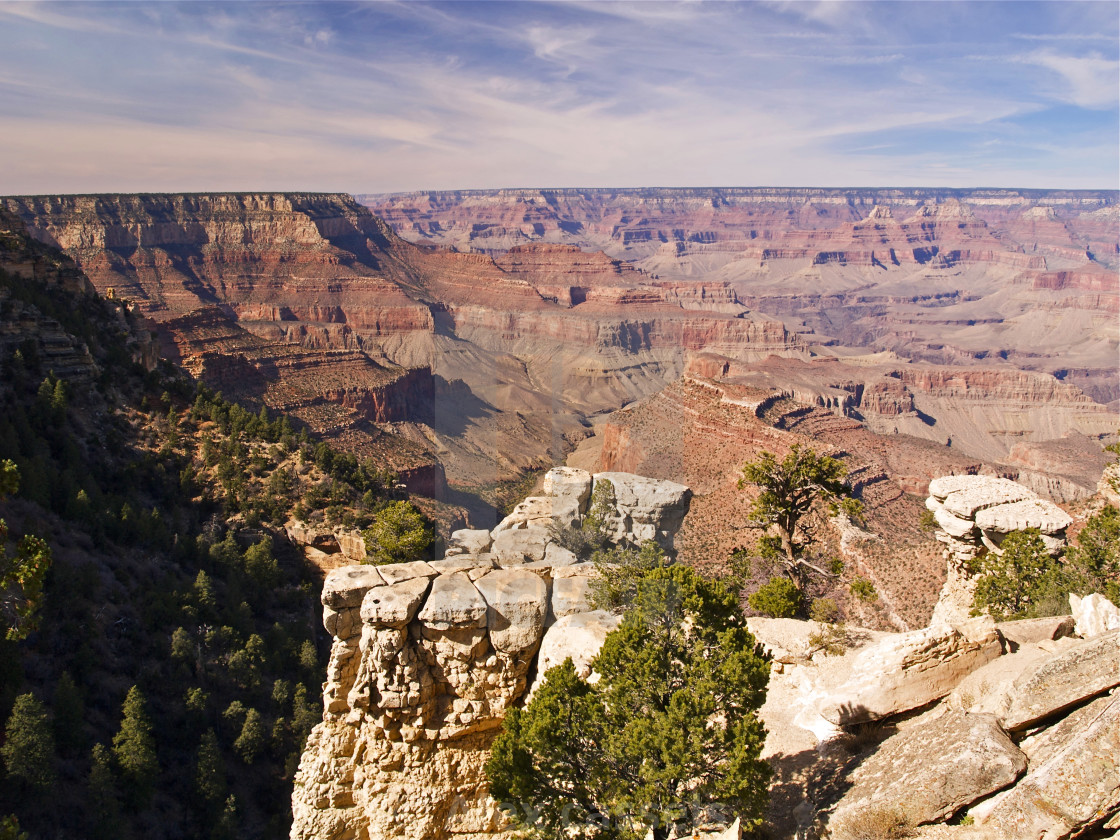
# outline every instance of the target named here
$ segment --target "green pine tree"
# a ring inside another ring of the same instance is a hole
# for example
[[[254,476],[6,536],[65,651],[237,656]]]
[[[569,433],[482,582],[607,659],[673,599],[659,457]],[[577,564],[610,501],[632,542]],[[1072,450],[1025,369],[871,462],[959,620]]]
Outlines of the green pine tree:
[[[139,805],[145,803],[153,790],[159,771],[151,723],[146,713],[144,697],[136,685],[129,690],[122,708],[123,716],[121,726],[113,740],[113,752],[123,777],[127,781],[133,804]]]
[[[33,694],[27,693],[17,697],[5,728],[5,741],[0,750],[9,777],[31,790],[44,792],[52,786],[56,778],[55,766],[56,750],[50,723],[45,706]]]
[[[112,757],[109,750],[102,743],[96,743],[93,748],[91,756],[91,767],[87,782],[86,811],[86,822],[89,836],[98,840],[107,840],[120,836],[121,810],[119,793],[112,766]]]
[[[225,801],[227,788],[226,771],[217,736],[213,729],[208,729],[203,735],[196,755],[194,781],[196,794],[206,810],[210,813],[216,813]]]
[[[245,764],[252,764],[266,745],[268,736],[260,714],[256,709],[249,708],[246,713],[240,734],[233,745],[235,751]]]

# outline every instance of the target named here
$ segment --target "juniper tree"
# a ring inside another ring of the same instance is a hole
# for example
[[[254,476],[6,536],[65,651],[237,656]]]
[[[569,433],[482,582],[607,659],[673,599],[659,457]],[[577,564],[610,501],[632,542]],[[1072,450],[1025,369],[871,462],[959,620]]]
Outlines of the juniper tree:
[[[738,488],[755,485],[761,492],[751,505],[748,526],[766,531],[760,542],[760,550],[763,558],[778,562],[784,574],[803,592],[810,573],[835,578],[835,573],[813,562],[807,553],[815,539],[814,514],[824,505],[841,510],[855,519],[862,517],[862,504],[853,497],[845,478],[847,470],[843,463],[829,456],[817,454],[813,449],[794,444],[786,457],[779,462],[773,453],[763,450],[757,459],[744,465]]]
[[[1120,605],[1120,510],[1107,504],[1101,511],[1089,518],[1078,536],[1077,545],[1069,550],[1066,555],[1074,588],[1085,594],[1096,592],[1103,594],[1115,604]]]
[[[997,620],[1029,617],[1037,614],[1044,601],[1057,590],[1068,589],[1061,567],[1049,554],[1036,528],[1009,533],[1001,544],[999,553],[991,552],[981,557],[978,563],[978,576],[974,593],[973,612],[988,612]]]
[[[520,826],[534,828],[545,837],[608,840],[642,836],[651,828],[655,840],[698,826],[711,817],[741,818],[745,828],[758,827],[767,799],[768,765],[759,758],[765,732],[756,712],[764,700],[769,671],[767,659],[746,629],[736,596],[719,583],[707,581],[685,566],[654,569],[638,584],[636,596],[619,629],[608,635],[592,667],[602,677],[594,686],[578,676],[570,659],[550,670],[527,708],[508,712],[487,768],[491,794]]]
[[[399,501],[388,504],[378,515],[374,523],[362,534],[372,564],[381,564],[413,561],[423,559],[434,539],[434,534],[419,511],[407,501]]]

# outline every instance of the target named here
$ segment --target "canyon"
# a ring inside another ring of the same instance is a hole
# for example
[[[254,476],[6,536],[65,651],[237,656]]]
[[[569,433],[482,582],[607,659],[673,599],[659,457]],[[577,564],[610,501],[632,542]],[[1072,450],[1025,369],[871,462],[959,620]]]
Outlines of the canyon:
[[[840,615],[857,629],[853,652],[835,667],[811,650],[806,632],[753,620],[752,629],[774,655],[770,749],[779,773],[773,820],[779,833],[821,822],[842,827],[876,781],[854,784],[847,799],[807,803],[804,783],[836,769],[817,742],[836,736],[850,698],[899,722],[898,752],[917,742],[959,743],[977,730],[1011,762],[1001,783],[1022,786],[975,817],[1010,826],[1036,788],[1048,789],[1023,728],[997,686],[969,719],[970,698],[915,690],[901,667],[896,691],[914,704],[887,708],[866,683],[888,657],[935,649],[955,681],[1000,663],[1019,672],[1104,649],[1088,629],[1072,642],[1067,621],[1012,646],[1023,630],[968,618],[964,556],[988,539],[996,545],[1016,504],[1049,512],[1053,542],[1085,520],[1109,459],[1101,448],[1118,430],[1116,194],[779,191],[697,202],[668,191],[647,191],[639,213],[632,194],[619,190],[608,232],[607,194],[586,191],[578,225],[572,199],[525,210],[525,190],[490,195],[474,239],[452,240],[470,196],[429,201],[431,221],[409,228],[406,195],[383,200],[387,222],[347,195],[255,194],[12,197],[0,199],[1,235],[38,241],[3,266],[8,273],[116,301],[133,361],[143,370],[174,363],[247,407],[282,410],[335,446],[393,471],[446,537],[443,559],[377,567],[341,565],[363,559],[366,546],[353,530],[319,534],[296,519],[284,526],[289,542],[333,550],[321,596],[331,645],[322,721],[310,739],[295,783],[293,836],[501,836],[503,817],[486,795],[482,766],[505,709],[522,702],[543,669],[577,643],[584,671],[614,619],[587,609],[593,570],[557,544],[555,532],[586,517],[593,481],[609,477],[619,494],[609,522],[620,545],[655,539],[688,565],[721,575],[737,547],[750,554],[758,533],[744,527],[754,490],[738,486],[743,463],[767,449],[780,457],[797,445],[839,458],[867,514],[863,523],[832,516],[820,525],[820,551],[875,587],[874,601],[837,588]],[[75,381],[92,376],[89,349],[25,305],[5,296],[0,305],[10,317],[0,343],[10,350],[31,335],[53,368]],[[565,461],[503,520],[493,503],[495,485]],[[928,821],[943,820],[995,792],[982,786],[930,807]],[[964,509],[955,496],[972,487],[1008,488],[1014,495]],[[1095,749],[1116,729],[1085,728]],[[1112,614],[1101,620],[1107,644],[1116,642]]]
[[[513,190],[358,197],[324,194],[252,194],[10,197],[0,200],[36,238],[71,255],[101,294],[125,299],[148,318],[166,356],[235,398],[289,412],[335,444],[391,468],[416,492],[450,501],[563,459],[581,443],[592,461],[598,446],[617,447],[610,412],[677,388],[693,373],[836,416],[886,440],[919,439],[949,450],[956,469],[984,469],[1026,481],[1055,499],[1074,499],[1091,493],[1104,462],[1098,442],[1117,427],[1118,199],[1114,192],[715,189],[711,190]],[[901,489],[922,493],[924,477],[891,474]],[[490,526],[497,516],[476,505],[470,514]]]

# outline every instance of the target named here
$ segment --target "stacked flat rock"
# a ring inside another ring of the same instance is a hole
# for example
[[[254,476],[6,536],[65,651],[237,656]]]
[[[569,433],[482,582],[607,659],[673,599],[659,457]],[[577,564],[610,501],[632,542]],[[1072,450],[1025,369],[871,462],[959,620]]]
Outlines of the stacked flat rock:
[[[486,794],[484,766],[489,745],[509,708],[524,701],[534,674],[539,684],[546,669],[570,656],[585,674],[617,617],[590,609],[588,598],[595,569],[556,542],[562,528],[578,527],[587,513],[597,476],[581,470],[557,467],[545,476],[542,495],[528,498],[492,530],[454,531],[443,559],[376,566],[346,566],[329,571],[323,589],[324,625],[334,638],[324,691],[324,720],[310,738],[293,792],[293,838],[389,836],[422,840],[450,833],[462,837],[500,833],[505,819]],[[608,517],[609,537],[618,544],[636,546],[651,538],[671,551],[674,534],[688,508],[691,492],[684,486],[622,473],[609,473],[615,500]]]
[[[951,624],[966,619],[971,605],[975,582],[966,569],[971,561],[985,552],[1001,553],[1001,544],[1008,534],[1029,528],[1037,528],[1047,549],[1055,555],[1065,544],[1065,532],[1073,519],[1052,502],[1040,498],[1030,489],[1010,480],[985,476],[961,475],[940,477],[931,481],[926,506],[933,514],[937,524],[936,539],[944,545],[948,568],[947,580],[934,611],[933,622]]]

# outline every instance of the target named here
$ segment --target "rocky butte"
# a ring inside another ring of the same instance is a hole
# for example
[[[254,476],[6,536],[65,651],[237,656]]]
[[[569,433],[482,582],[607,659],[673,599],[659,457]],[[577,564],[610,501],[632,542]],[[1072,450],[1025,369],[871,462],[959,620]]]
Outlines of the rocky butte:
[[[1071,615],[1002,623],[958,613],[950,586],[930,625],[906,632],[850,631],[843,656],[826,656],[812,639],[815,623],[781,619],[750,619],[750,628],[772,656],[772,677],[762,715],[769,732],[764,753],[776,772],[769,826],[773,836],[864,840],[900,813],[909,825],[940,824],[940,837],[964,840],[1040,840],[1120,827],[1120,610],[1099,595],[1071,599]],[[589,609],[586,598],[593,570],[550,540],[548,526],[571,527],[585,514],[594,480],[610,479],[619,499],[611,515],[615,540],[626,545],[653,538],[669,548],[692,494],[684,486],[623,473],[596,474],[560,467],[547,474],[541,496],[531,497],[493,531],[458,531],[441,561],[381,566],[347,566],[332,571],[323,589],[324,622],[334,641],[324,698],[324,717],[307,744],[293,794],[293,838],[407,838],[411,840],[474,840],[512,836],[497,805],[488,796],[482,767],[505,710],[525,702],[544,672],[570,655],[583,676],[618,616]],[[951,562],[969,539],[995,549],[1007,532],[1040,520],[1057,547],[1069,518],[1019,484],[977,476],[948,476],[931,481],[931,500]],[[975,535],[948,519],[968,516]],[[719,837],[739,837],[732,824]]]
[[[457,530],[442,560],[379,566],[344,566],[330,572],[323,589],[324,623],[334,640],[324,693],[324,719],[309,738],[293,794],[293,838],[399,837],[420,840],[455,837],[467,840],[504,834],[505,818],[487,795],[483,767],[505,711],[524,700],[545,670],[571,656],[586,677],[592,657],[619,617],[588,607],[589,579],[595,568],[554,542],[552,527],[573,527],[586,515],[594,481],[610,480],[617,500],[608,520],[614,543],[635,546],[651,538],[671,551],[674,534],[688,510],[691,492],[684,486],[623,473],[590,474],[572,468],[556,468],[545,477],[542,496],[528,498],[493,530]]]

